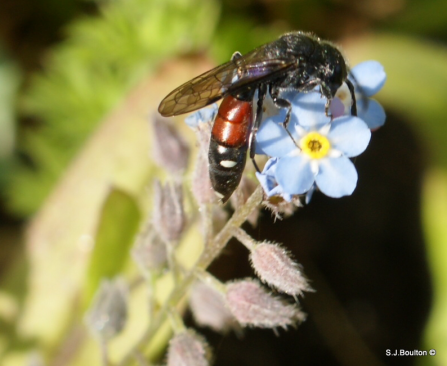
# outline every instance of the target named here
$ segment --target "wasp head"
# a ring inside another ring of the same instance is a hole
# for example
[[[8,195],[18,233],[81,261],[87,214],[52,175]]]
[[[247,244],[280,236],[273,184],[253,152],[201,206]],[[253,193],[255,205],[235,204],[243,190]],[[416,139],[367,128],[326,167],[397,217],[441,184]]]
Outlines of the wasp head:
[[[333,98],[339,88],[347,78],[347,68],[345,60],[342,54],[336,47],[329,43],[325,43],[323,46],[324,54],[324,62],[321,67],[320,72],[320,77],[322,81],[322,92],[325,97],[329,99]]]

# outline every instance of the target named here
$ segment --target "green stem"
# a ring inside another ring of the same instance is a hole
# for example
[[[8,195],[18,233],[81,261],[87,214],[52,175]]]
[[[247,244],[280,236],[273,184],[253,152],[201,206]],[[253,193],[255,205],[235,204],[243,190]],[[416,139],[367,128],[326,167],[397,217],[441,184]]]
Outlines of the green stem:
[[[222,230],[216,235],[211,245],[206,248],[198,261],[197,268],[202,269],[206,269],[211,263],[220,253],[232,236],[234,232],[234,228],[238,228],[243,224],[254,209],[261,203],[263,192],[260,185],[256,189],[248,199],[245,204],[238,209],[229,220]]]

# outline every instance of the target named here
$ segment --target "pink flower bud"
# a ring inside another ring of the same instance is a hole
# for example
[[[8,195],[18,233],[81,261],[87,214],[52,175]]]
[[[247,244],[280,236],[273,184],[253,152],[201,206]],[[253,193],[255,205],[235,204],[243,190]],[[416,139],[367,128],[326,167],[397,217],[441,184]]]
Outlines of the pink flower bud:
[[[112,338],[122,330],[127,320],[127,301],[128,289],[123,280],[119,279],[113,280],[103,280],[93,300],[91,307],[85,317],[85,321],[92,334],[101,339],[107,340]]]
[[[161,239],[155,230],[152,225],[148,225],[146,229],[139,235],[131,253],[132,257],[139,267],[142,272],[144,273],[155,270],[155,271],[163,269],[167,262],[167,249],[165,244]]]
[[[191,290],[189,302],[191,310],[195,320],[198,325],[207,326],[216,331],[225,331],[237,324],[236,320],[225,305],[225,301],[224,294],[222,294],[210,286],[198,280]]]
[[[169,343],[169,347],[167,357],[167,366],[205,366],[209,365],[210,353],[209,348],[203,337],[190,330],[188,330],[174,336]]]
[[[153,146],[152,157],[155,162],[160,166],[164,168],[171,173],[175,174],[183,172],[187,167],[189,156],[189,146],[174,126],[171,119],[166,118],[159,116],[157,113],[152,116],[153,137],[152,142]]]
[[[211,127],[209,123],[204,124],[202,123],[197,127],[196,132],[199,145],[199,148],[194,170],[192,181],[192,192],[199,205],[215,202],[216,198],[209,176],[208,150],[211,132]]]
[[[301,271],[300,266],[291,259],[289,253],[278,245],[264,242],[254,247],[250,255],[251,264],[259,278],[264,282],[280,291],[292,296],[297,296],[301,295],[303,291],[309,291],[311,289]]]
[[[163,185],[158,181],[156,181],[154,187],[154,199],[153,222],[154,226],[162,238],[163,239],[168,242],[178,240],[183,232],[185,226],[186,220],[183,207],[183,193],[181,184],[169,184]]]
[[[279,298],[273,296],[268,292],[255,280],[248,279],[234,282],[227,285],[227,295],[226,293],[227,304],[235,317],[242,325],[270,328],[281,327],[285,328],[305,319],[305,315],[296,304],[288,304]]]

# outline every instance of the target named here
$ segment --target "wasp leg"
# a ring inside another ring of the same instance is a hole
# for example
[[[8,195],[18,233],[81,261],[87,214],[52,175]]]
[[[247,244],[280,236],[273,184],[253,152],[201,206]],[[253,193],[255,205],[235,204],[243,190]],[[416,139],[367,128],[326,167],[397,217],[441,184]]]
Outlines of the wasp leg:
[[[233,61],[241,58],[242,56],[242,55],[239,51],[235,51],[237,52],[234,52],[231,58],[231,61]]]
[[[256,134],[259,129],[260,125],[262,121],[263,108],[263,104],[266,94],[267,90],[267,86],[265,84],[261,84],[258,88],[258,99],[257,104],[256,117],[251,130],[249,137],[249,145],[248,143],[250,154],[250,159],[252,160],[253,164],[258,172],[261,172],[254,158],[256,151]]]
[[[357,106],[355,94],[355,88],[351,81],[348,79],[346,79],[346,83],[350,91],[352,100],[351,113],[351,115],[356,116],[357,116]]]
[[[274,104],[277,108],[286,108],[287,110],[285,119],[283,123],[282,124],[284,128],[295,145],[298,146],[295,140],[288,129],[288,125],[290,121],[291,114],[292,108],[291,104],[288,100],[280,98],[278,96],[277,90],[272,91],[272,88],[270,88],[270,94],[273,100]]]

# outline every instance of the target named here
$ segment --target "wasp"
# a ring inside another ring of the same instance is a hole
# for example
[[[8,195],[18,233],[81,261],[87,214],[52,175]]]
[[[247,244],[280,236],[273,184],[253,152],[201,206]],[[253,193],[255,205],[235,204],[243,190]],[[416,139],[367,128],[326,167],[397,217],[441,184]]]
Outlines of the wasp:
[[[287,113],[283,125],[286,130],[291,114],[291,102],[281,97],[281,93],[287,91],[308,92],[318,87],[322,96],[326,98],[326,115],[328,115],[330,104],[340,86],[346,82],[352,98],[351,115],[357,115],[354,86],[348,78],[348,66],[340,50],[334,45],[311,34],[298,31],[284,34],[279,39],[261,46],[244,55],[238,52],[234,53],[230,61],[208,71],[181,85],[166,96],[159,105],[158,112],[164,116],[174,116],[197,110],[223,98],[213,125],[209,150],[209,174],[214,191],[222,202],[226,202],[240,183],[245,164],[248,149],[255,167],[259,170],[254,159],[255,151],[256,133],[262,121],[263,102],[268,92],[276,108],[285,108]],[[256,113],[252,112],[256,91],[257,97]]]

